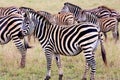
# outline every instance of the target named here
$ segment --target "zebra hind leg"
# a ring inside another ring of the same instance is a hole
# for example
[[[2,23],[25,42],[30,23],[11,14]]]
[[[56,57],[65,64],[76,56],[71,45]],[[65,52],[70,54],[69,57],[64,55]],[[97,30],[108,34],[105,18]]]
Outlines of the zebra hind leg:
[[[59,80],[62,80],[63,74],[61,63],[60,54],[55,54],[56,63],[59,70]]]
[[[85,54],[86,60],[88,64],[88,67],[92,68],[91,69],[90,80],[95,80],[95,75],[96,69],[96,65],[94,57],[94,54],[92,54],[92,51],[87,51],[83,54]],[[86,80],[86,78],[82,79],[85,80]]]
[[[87,80],[86,76],[89,69],[89,66],[86,60],[85,70],[82,80]]]

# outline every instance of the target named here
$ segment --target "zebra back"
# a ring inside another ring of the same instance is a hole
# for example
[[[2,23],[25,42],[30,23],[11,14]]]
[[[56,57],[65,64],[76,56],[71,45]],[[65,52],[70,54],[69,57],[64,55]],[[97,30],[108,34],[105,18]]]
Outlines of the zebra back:
[[[118,17],[116,16],[120,15],[120,13],[113,9],[111,9],[106,6],[98,6],[98,7],[90,10],[86,10],[92,13],[98,17],[99,18],[113,17]]]
[[[114,17],[110,17],[106,18],[101,18],[99,19],[100,23],[100,28],[102,32],[114,31],[115,29],[115,33],[118,29],[118,20]]]
[[[16,13],[21,14],[21,12],[19,8],[12,6],[10,7],[0,7],[0,16],[10,15],[11,14],[15,14]]]
[[[75,22],[75,18],[73,14],[69,12],[63,12],[65,13],[60,13],[53,15],[56,23],[58,25],[73,25]]]
[[[96,16],[89,12],[84,10],[81,10],[77,21],[80,22],[89,22],[94,24],[99,25],[99,21],[97,17],[98,16]]]

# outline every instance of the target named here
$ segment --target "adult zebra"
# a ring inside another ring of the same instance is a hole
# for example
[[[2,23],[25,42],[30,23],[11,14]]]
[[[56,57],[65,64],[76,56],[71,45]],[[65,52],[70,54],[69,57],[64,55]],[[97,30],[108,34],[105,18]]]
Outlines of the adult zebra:
[[[33,27],[22,27],[22,31],[23,35],[29,34],[26,32],[32,33],[28,30],[31,28],[34,28],[35,35],[38,39],[41,44],[43,49],[44,49],[47,61],[47,72],[45,80],[49,80],[50,79],[51,71],[51,65],[52,55],[55,55],[56,62],[59,69],[59,80],[62,80],[63,73],[61,67],[62,69],[60,58],[60,54],[62,55],[69,56],[73,56],[77,55],[82,51],[83,51],[87,61],[88,65],[91,69],[91,75],[90,79],[93,80],[94,80],[95,72],[96,71],[94,55],[93,53],[97,47],[97,46],[100,40],[101,46],[101,48],[103,60],[107,65],[106,58],[106,57],[103,44],[102,45],[101,37],[97,28],[96,27],[97,25],[92,24],[88,23],[84,23],[76,25],[74,25],[70,27],[64,27],[56,25],[51,24],[46,18],[39,14],[35,12],[31,11],[29,12],[27,12],[28,18],[33,22],[35,26]],[[86,78],[86,73],[83,78],[85,80]]]
[[[22,42],[20,38],[23,38],[25,36],[22,36],[20,30],[23,25],[28,26],[26,23],[28,22],[26,21],[25,23],[24,19],[25,20],[23,16],[19,14],[15,13],[16,14],[7,15],[0,18],[0,43],[1,45],[6,44],[11,40],[12,40],[20,52],[22,57],[21,60],[20,67],[25,67],[25,61],[26,53],[26,49],[24,45],[23,46]]]

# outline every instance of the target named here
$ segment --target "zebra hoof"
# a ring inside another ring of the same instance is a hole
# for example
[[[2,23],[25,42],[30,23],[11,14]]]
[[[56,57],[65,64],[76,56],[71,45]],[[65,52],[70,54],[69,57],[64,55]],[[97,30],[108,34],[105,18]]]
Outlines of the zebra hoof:
[[[59,80],[62,80],[63,75],[59,75]]]
[[[87,80],[87,78],[82,78],[82,80]]]
[[[49,80],[50,78],[50,76],[45,76],[47,77],[43,80]]]

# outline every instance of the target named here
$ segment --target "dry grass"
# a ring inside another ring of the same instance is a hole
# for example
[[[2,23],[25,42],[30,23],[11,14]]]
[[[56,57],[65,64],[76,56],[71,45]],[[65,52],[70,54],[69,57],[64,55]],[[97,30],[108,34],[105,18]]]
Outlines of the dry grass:
[[[35,44],[33,40],[32,39],[31,45],[35,46],[32,49],[28,50],[27,55],[26,67],[24,69],[20,69],[19,67],[20,57],[21,57],[18,51],[12,42],[9,43],[3,46],[0,46],[0,80],[43,80],[45,75],[46,69],[46,62],[44,53],[40,45],[36,40]],[[52,13],[56,13],[62,8],[63,4],[63,3],[68,1],[70,2],[78,5],[84,9],[91,9],[100,5],[105,5],[111,8],[113,8],[119,11],[120,13],[120,1],[118,0],[91,0],[93,1],[87,0],[25,0],[0,0],[1,6],[1,7],[4,6],[4,7],[9,6],[18,6],[16,7],[25,6],[30,7],[36,10],[44,10]],[[111,33],[109,33],[109,38],[107,42],[106,41],[105,46],[107,54],[108,63],[108,67],[105,67],[102,60],[99,46],[96,52],[97,71],[96,72],[96,80],[120,80],[120,42],[119,40],[117,44],[115,44],[111,35]],[[85,59],[82,53],[80,55],[73,57],[60,56],[62,57],[62,62],[64,73],[64,75],[63,80],[80,80],[82,76],[84,69]],[[58,76],[58,73],[56,65],[54,60],[53,59],[52,72],[52,76],[51,80],[57,80]]]

